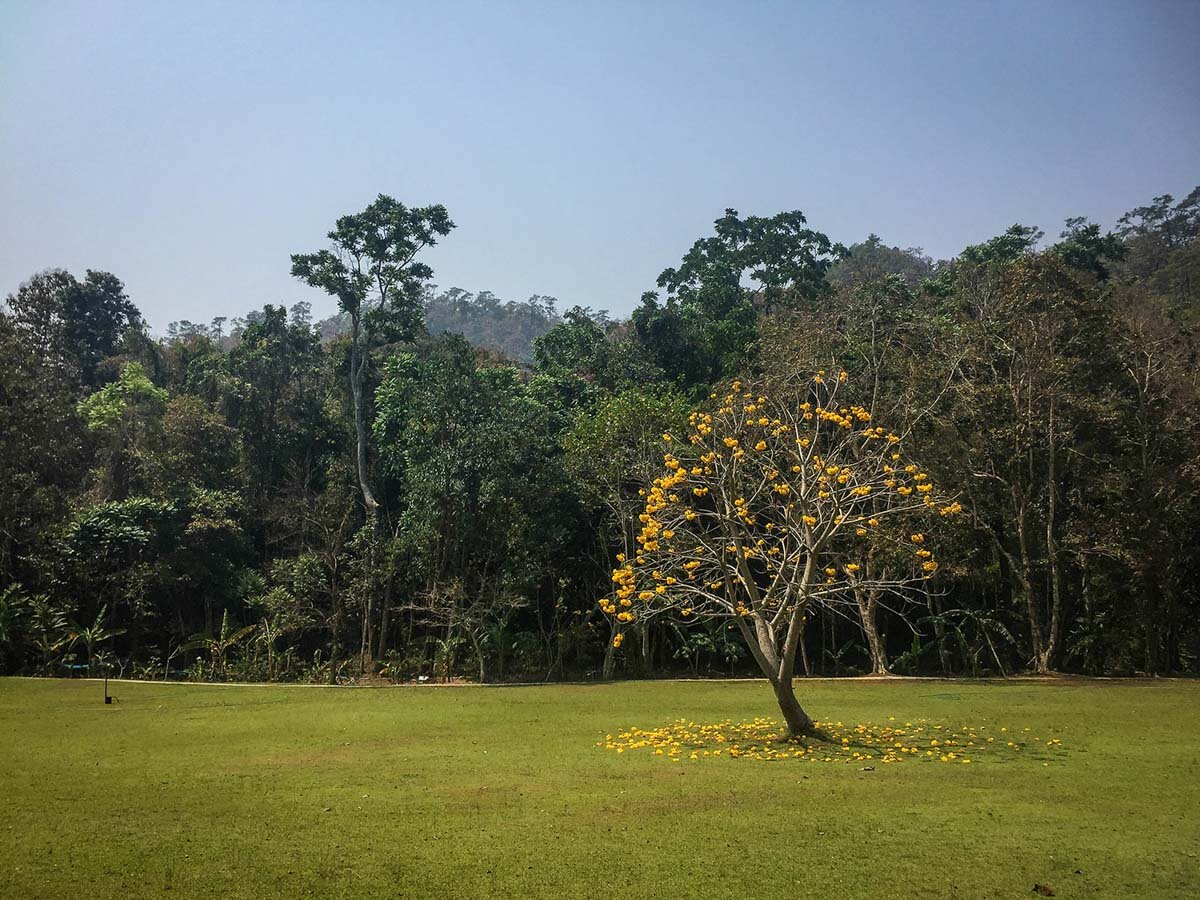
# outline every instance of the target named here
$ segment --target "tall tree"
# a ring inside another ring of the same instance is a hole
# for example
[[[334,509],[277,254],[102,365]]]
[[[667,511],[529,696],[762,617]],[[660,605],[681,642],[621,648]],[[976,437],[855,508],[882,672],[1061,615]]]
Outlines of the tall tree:
[[[826,276],[832,264],[846,252],[844,247],[806,225],[806,217],[797,209],[770,217],[740,216],[735,209],[726,209],[725,214],[714,222],[714,235],[695,241],[678,266],[666,269],[658,277],[657,286],[668,293],[664,304],[654,291],[643,295],[641,307],[632,315],[636,331],[663,369],[681,381],[704,384],[741,365],[754,336],[758,312],[783,307],[798,307],[830,291]]]
[[[62,354],[73,362],[78,376],[84,385],[96,386],[101,362],[116,352],[123,334],[130,329],[140,330],[145,327],[140,313],[126,295],[122,282],[110,273],[88,270],[82,282],[64,270],[51,270],[37,274],[6,300],[17,328],[26,340],[46,354]]]
[[[422,288],[432,276],[432,269],[415,257],[455,227],[443,205],[410,208],[383,193],[362,212],[341,217],[328,235],[332,247],[317,252],[292,255],[292,274],[311,286],[320,288],[336,298],[340,309],[350,317],[348,380],[352,399],[356,446],[355,463],[361,496],[368,511],[374,512],[378,506],[368,464],[369,431],[366,390],[372,348],[378,341],[410,340],[422,326]]]
[[[30,344],[11,317],[0,312],[0,585],[27,580],[33,575],[32,559],[47,547],[43,538],[47,526],[62,521],[85,479],[88,454],[85,428],[76,408],[78,385],[62,354],[46,353]]]

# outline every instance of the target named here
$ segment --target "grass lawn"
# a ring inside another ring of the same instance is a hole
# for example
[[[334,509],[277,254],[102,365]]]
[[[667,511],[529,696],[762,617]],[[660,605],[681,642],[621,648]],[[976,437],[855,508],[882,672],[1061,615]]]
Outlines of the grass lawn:
[[[658,726],[680,717],[706,722],[773,714],[771,691],[761,682],[645,682],[589,686],[336,688],[115,684],[116,705],[105,707],[95,682],[0,679],[0,895],[13,897],[199,895],[240,896],[625,896],[1018,897],[1042,882],[1064,897],[1200,897],[1200,683],[1179,682],[856,680],[801,682],[798,692],[814,717],[851,723],[926,718],[955,728],[967,724],[1063,741],[1055,756],[1007,754],[953,766],[922,758],[889,765],[713,758],[673,763],[644,749],[617,753],[595,745],[625,726]]]

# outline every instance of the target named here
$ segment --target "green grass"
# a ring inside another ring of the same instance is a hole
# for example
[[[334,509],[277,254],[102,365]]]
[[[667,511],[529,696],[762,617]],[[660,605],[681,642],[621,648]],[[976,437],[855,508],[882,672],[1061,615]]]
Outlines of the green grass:
[[[1012,897],[1028,895],[1035,882],[1051,885],[1060,897],[1183,897],[1200,895],[1200,683],[1095,682],[828,681],[799,684],[800,696],[817,718],[856,722],[925,717],[952,724],[1004,726],[1062,740],[1065,751],[1046,766],[1035,756],[979,760],[969,767],[912,761],[863,771],[861,765],[717,759],[671,763],[646,751],[614,753],[595,744],[624,725],[655,726],[679,717],[707,721],[772,714],[772,697],[763,683],[672,682],[493,688],[333,688],[116,684],[117,704],[105,708],[96,682],[0,679],[0,894],[11,897],[204,895],[237,896],[631,896]]]

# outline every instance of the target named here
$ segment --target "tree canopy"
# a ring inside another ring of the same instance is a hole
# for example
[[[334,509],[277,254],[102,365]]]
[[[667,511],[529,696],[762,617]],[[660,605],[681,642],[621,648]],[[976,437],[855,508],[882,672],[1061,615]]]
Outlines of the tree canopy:
[[[843,248],[793,210],[762,217],[728,210],[657,278],[627,319],[533,295],[526,302],[435,286],[425,252],[454,229],[444,206],[409,206],[385,195],[335,222],[324,249],[291,257],[292,274],[336,300],[338,314],[315,323],[309,304],[265,305],[238,318],[176,323],[159,340],[112,273],[37,272],[5,300],[0,328],[0,670],[65,674],[103,659],[142,677],[301,679],[472,677],[486,680],[609,677],[677,672],[766,675],[794,732],[810,720],[789,686],[793,673],[1195,673],[1200,665],[1200,380],[1199,376],[1200,189],[1180,199],[1164,194],[1124,215],[1112,232],[1074,216],[1052,238],[1024,223],[940,261],[873,235]]]

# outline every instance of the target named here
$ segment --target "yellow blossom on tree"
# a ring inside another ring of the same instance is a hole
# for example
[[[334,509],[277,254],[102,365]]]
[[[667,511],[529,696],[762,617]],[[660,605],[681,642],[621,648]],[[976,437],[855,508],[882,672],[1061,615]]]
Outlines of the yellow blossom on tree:
[[[743,382],[735,382],[715,411],[698,411],[691,416],[692,432],[676,443],[683,449],[664,458],[665,472],[646,489],[635,560],[622,562],[613,577],[617,599],[633,599],[638,619],[671,614],[700,619],[729,618],[738,629],[773,688],[791,732],[809,731],[813,724],[795,698],[792,682],[797,644],[794,636],[813,607],[853,603],[856,590],[901,595],[937,571],[932,555],[916,555],[925,534],[885,525],[950,515],[962,509],[955,501],[935,501],[932,484],[915,463],[895,464],[904,460],[898,436],[870,423],[869,410],[839,398],[849,383],[840,370],[836,376],[768,383],[743,390]],[[909,562],[880,569],[869,564],[876,551],[885,549],[891,557]],[[633,613],[606,600],[600,609],[618,620]]]

